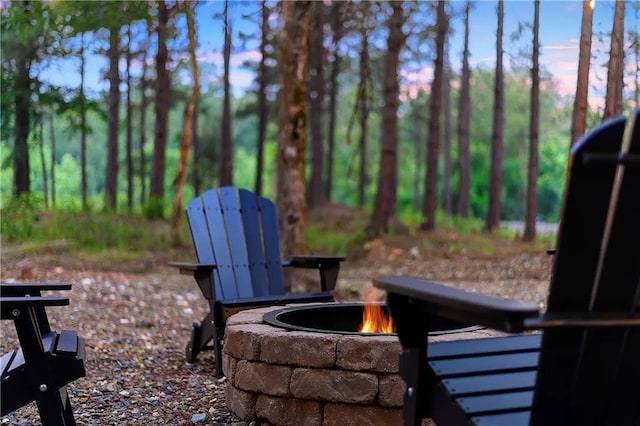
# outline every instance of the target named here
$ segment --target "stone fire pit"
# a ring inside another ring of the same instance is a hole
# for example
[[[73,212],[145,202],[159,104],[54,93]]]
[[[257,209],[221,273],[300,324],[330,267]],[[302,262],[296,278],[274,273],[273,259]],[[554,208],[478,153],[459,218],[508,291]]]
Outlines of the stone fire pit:
[[[223,364],[228,381],[226,400],[227,406],[238,416],[246,421],[261,419],[276,425],[394,425],[402,423],[402,404],[405,385],[399,374],[398,358],[402,348],[396,335],[364,335],[301,331],[292,331],[263,323],[264,313],[281,310],[282,305],[243,311],[230,317],[226,325]],[[489,330],[478,330],[432,336],[429,341],[444,341],[483,337],[496,334]]]

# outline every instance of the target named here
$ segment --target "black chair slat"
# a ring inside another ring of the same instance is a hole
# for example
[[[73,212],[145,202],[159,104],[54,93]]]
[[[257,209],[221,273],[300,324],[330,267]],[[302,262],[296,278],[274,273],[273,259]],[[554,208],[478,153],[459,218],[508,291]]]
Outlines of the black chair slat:
[[[480,356],[492,354],[505,354],[524,351],[539,350],[542,336],[541,334],[524,335],[466,340],[430,343],[428,353],[429,360],[474,356]]]
[[[535,371],[525,371],[523,372],[493,374],[447,379],[442,380],[443,385],[445,386],[449,394],[453,397],[458,397],[474,395],[479,395],[491,392],[508,391],[516,391],[533,389],[536,374]]]
[[[14,359],[15,359],[17,351],[13,351],[3,354],[0,358],[0,377],[4,377],[12,367]]]
[[[621,146],[625,123],[623,117],[608,122],[590,133],[577,144],[572,151],[571,166],[567,173],[567,182],[565,190],[563,207],[561,213],[562,220],[559,227],[548,300],[548,312],[556,313],[567,312],[579,312],[587,310],[591,296],[591,285],[595,276],[609,203],[616,168],[615,164],[597,168],[585,168],[580,159],[586,153],[604,153],[617,154]]]
[[[619,361],[616,373],[615,387],[609,388],[606,396],[607,402],[607,408],[605,416],[604,424],[611,425],[640,425],[640,393],[637,386],[640,382],[640,363],[638,359],[638,354],[640,354],[640,329],[632,329],[627,331],[622,354]]]
[[[536,368],[539,356],[539,350],[532,352],[522,352],[500,355],[477,356],[466,358],[460,358],[436,361],[429,361],[430,368],[439,378],[450,378],[458,376],[468,376],[486,374],[508,371]]]
[[[457,402],[469,416],[475,416],[518,411],[530,411],[533,398],[533,390],[528,391],[510,392],[486,395],[458,398]]]
[[[478,425],[485,426],[525,426],[529,425],[530,417],[530,412],[519,412],[515,413],[510,413],[504,414],[492,415],[481,417],[477,417],[473,418],[473,422]]]
[[[76,354],[78,351],[78,337],[76,331],[65,330],[61,330],[58,336],[54,352],[61,354]]]
[[[16,282],[8,283],[4,282],[0,284],[0,296],[24,296],[28,294],[32,296],[40,296],[42,291],[52,291],[69,290],[72,288],[71,284],[62,282],[58,283],[52,282],[46,282],[42,283],[36,282]]]
[[[551,314],[589,311],[601,249],[617,165],[613,163],[592,167],[585,166],[581,160],[582,156],[588,153],[605,154],[616,154],[621,150],[625,121],[621,118],[609,121],[583,139],[572,151],[572,160],[568,174],[562,218],[558,233],[557,251],[554,261],[549,292],[547,312]],[[568,407],[585,389],[577,389],[575,379],[578,374],[579,362],[583,356],[583,343],[584,335],[581,329],[545,330],[542,345],[544,349],[541,353],[537,388],[546,390],[535,394],[532,425],[544,425],[557,418],[554,414],[562,410],[570,418],[579,413],[571,413]]]

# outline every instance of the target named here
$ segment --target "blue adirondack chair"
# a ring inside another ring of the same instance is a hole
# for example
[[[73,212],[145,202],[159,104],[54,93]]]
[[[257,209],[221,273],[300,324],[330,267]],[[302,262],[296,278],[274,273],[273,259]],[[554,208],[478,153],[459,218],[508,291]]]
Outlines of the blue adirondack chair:
[[[215,353],[216,375],[222,377],[222,349],[225,325],[228,316],[241,310],[263,306],[297,303],[324,302],[334,301],[332,293],[338,276],[340,264],[346,258],[335,256],[296,256],[284,262],[281,257],[276,208],[273,202],[248,190],[231,187],[224,187],[209,190],[194,199],[188,204],[186,211],[198,263],[172,262],[183,273],[192,274],[209,306],[209,312],[202,321],[193,323],[191,338],[186,348],[187,362],[194,362],[201,351],[214,349]],[[319,292],[299,294],[284,294],[283,267],[311,268],[319,270]]]
[[[546,312],[540,313],[537,306],[463,291],[411,277],[382,277],[374,280],[374,285],[387,291],[388,302],[403,347],[401,370],[407,385],[404,408],[405,425],[419,425],[423,417],[430,417],[439,425],[527,425],[640,426],[640,112],[638,108],[628,120],[619,118],[608,121],[584,137],[571,151],[562,211]],[[428,325],[435,315],[470,323],[474,323],[511,333],[542,329],[540,334],[516,334],[505,337],[427,344]]]

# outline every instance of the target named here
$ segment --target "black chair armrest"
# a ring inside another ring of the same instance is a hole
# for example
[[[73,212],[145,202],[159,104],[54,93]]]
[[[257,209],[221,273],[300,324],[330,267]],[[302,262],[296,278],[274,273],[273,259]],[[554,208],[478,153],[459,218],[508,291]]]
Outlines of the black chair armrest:
[[[388,276],[373,279],[374,286],[387,291],[389,298],[400,297],[411,299],[419,304],[422,312],[428,315],[447,318],[469,324],[475,324],[507,332],[519,332],[525,329],[525,320],[539,317],[539,310],[535,304],[519,302],[491,296],[469,292],[445,286],[441,284],[410,277]]]
[[[174,267],[178,268],[181,274],[185,274],[190,275],[196,272],[207,272],[209,273],[218,267],[216,264],[204,264],[189,262],[169,262],[168,265]]]
[[[283,267],[291,266],[290,267],[313,269],[318,269],[320,274],[321,290],[328,292],[332,291],[335,287],[340,268],[340,262],[346,260],[346,257],[340,256],[305,255],[304,255],[292,256],[288,262],[283,262]]]
[[[31,297],[26,296],[24,297],[14,296],[4,297],[0,297],[0,310],[2,319],[13,319],[17,316],[15,310],[20,311],[21,309],[42,308],[46,306],[62,306],[69,305],[69,298],[65,297],[57,297],[49,296],[43,297],[39,296]]]
[[[70,283],[59,283],[45,282],[41,283],[37,282],[28,282],[10,283],[2,282],[0,285],[0,295],[5,296],[24,296],[28,294],[35,295],[39,295],[41,291],[54,291],[71,290],[72,286]]]
[[[297,255],[290,258],[289,262],[284,262],[282,266],[289,266],[302,268],[315,269],[321,269],[329,265],[339,264],[339,262],[346,260],[346,257],[340,256],[307,255]]]

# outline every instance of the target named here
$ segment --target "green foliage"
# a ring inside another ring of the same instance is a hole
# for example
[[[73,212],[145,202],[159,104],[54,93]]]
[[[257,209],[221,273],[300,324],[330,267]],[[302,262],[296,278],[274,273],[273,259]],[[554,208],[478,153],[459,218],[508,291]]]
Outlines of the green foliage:
[[[353,238],[352,234],[339,229],[328,229],[321,224],[315,223],[307,225],[306,234],[306,238],[307,244],[311,251],[315,253],[320,253],[326,255],[343,255],[346,253],[348,244]]]
[[[1,220],[0,225],[1,234],[9,241],[16,241],[28,239],[32,237],[34,232],[34,226],[40,219],[41,215],[42,201],[41,197],[32,193],[33,194],[22,194],[17,197],[13,197],[4,205],[0,211]]]
[[[78,247],[89,250],[101,250],[112,249],[132,251],[157,250],[163,250],[170,245],[169,225],[146,221],[139,217],[94,213],[89,214],[66,210],[59,210],[44,212],[40,210],[40,200],[21,200],[2,210],[2,234],[3,240],[10,242],[38,244],[49,244],[53,241],[66,241],[65,246]]]
[[[165,204],[163,200],[159,198],[155,197],[150,197],[147,202],[147,204],[144,209],[144,216],[148,219],[157,220],[165,218]]]

